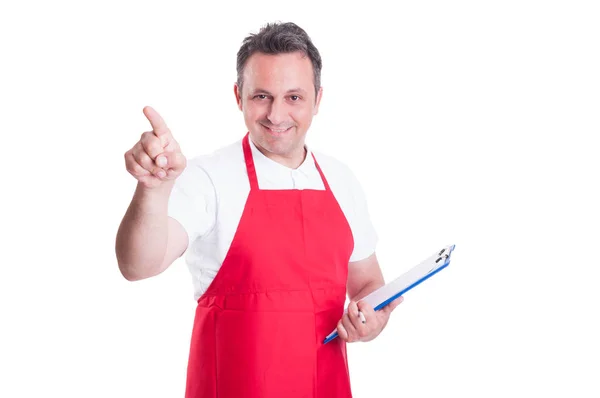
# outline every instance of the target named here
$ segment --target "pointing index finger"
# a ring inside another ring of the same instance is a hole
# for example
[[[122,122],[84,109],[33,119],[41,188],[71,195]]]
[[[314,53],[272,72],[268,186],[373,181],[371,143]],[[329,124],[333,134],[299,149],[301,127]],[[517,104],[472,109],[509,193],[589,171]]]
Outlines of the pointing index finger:
[[[150,106],[146,106],[143,110],[144,114],[149,121],[152,127],[155,134],[159,136],[167,134],[169,130],[163,118]]]

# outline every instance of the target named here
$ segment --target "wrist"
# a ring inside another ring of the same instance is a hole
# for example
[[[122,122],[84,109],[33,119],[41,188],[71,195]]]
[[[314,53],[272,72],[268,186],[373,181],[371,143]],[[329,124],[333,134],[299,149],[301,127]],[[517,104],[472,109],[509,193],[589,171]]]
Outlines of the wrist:
[[[153,207],[157,205],[161,207],[167,203],[171,193],[174,186],[174,180],[166,181],[154,187],[149,187],[140,182],[138,182],[134,196],[134,201],[140,204],[144,203],[147,204],[152,204]]]

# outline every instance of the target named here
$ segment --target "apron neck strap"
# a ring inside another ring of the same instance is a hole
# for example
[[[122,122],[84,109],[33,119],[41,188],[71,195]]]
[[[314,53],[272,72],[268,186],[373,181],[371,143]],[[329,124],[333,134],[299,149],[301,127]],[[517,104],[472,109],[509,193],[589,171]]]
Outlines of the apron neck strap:
[[[256,172],[251,150],[249,142],[249,131],[243,139],[243,149],[247,171],[248,176],[250,184],[252,190],[258,190],[258,184]]]
[[[249,141],[249,131],[244,138],[242,143],[246,166],[251,189],[254,190],[258,190],[258,183],[255,166]],[[330,191],[329,185],[315,157],[314,153],[312,153],[313,160],[322,180],[326,191]]]
[[[326,191],[330,191],[330,188],[328,182],[323,173],[315,157],[314,153],[312,153],[312,156],[316,167],[320,175]]]

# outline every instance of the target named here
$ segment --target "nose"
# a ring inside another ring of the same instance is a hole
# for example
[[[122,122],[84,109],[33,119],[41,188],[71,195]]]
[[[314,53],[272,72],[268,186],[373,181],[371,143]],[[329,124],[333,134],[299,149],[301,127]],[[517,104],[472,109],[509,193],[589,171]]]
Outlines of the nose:
[[[285,104],[277,100],[273,100],[270,105],[270,108],[268,112],[267,117],[271,124],[275,126],[278,126],[283,123],[286,119],[286,109]]]

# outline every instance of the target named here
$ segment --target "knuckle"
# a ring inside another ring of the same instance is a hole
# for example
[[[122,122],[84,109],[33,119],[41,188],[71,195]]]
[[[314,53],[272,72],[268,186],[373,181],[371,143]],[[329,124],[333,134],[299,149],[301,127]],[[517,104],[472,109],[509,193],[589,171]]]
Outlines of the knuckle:
[[[135,177],[136,177],[140,174],[137,168],[134,164],[129,164],[127,167],[127,171],[132,175]]]
[[[136,161],[140,168],[148,170],[150,170],[151,166],[150,162],[147,161],[147,157],[143,156],[140,156],[140,157],[136,159]]]
[[[126,153],[124,157],[126,169],[129,171],[133,168],[133,164],[134,162],[130,153]]]
[[[134,157],[136,157],[141,150],[142,146],[141,142],[139,142],[130,150],[130,154]]]
[[[144,147],[146,153],[152,157],[154,157],[162,152],[162,150],[159,139],[155,137],[153,138],[149,138],[145,144]]]
[[[149,148],[150,154],[153,158],[161,153],[162,153],[162,149],[160,145],[156,143],[151,143],[150,147]]]
[[[136,148],[134,148],[130,153],[129,159],[133,161],[139,162],[139,150]]]
[[[142,148],[147,149],[153,146],[154,144],[154,140],[158,138],[153,135],[154,134],[148,134],[148,132],[146,132],[142,139],[140,141]]]

